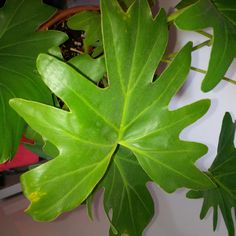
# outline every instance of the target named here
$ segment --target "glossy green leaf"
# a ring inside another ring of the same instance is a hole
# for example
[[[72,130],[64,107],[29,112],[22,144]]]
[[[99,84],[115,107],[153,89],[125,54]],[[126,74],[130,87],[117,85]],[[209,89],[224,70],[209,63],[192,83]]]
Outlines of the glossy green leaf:
[[[85,31],[85,37],[83,41],[85,51],[90,49],[87,48],[91,46],[96,47],[98,47],[102,45],[101,23],[101,16],[99,12],[95,11],[82,11],[72,16],[67,22],[68,27],[71,29],[76,30],[80,30]]]
[[[102,79],[106,72],[105,64],[105,60],[104,57],[100,57],[95,59],[91,57],[87,54],[83,54],[85,55],[79,55],[69,60],[69,64],[73,65],[74,67],[78,69],[80,73],[87,77],[89,79],[95,82],[97,82]]]
[[[48,89],[40,79],[36,69],[35,61],[39,52],[46,52],[51,47],[59,44],[67,38],[65,34],[58,32],[35,32],[38,26],[52,14],[54,10],[50,7],[42,4],[40,0],[36,1],[26,0],[7,0],[3,8],[0,8],[0,93],[0,131],[1,135],[0,140],[0,163],[10,159],[16,152],[23,130],[25,124],[21,118],[8,105],[9,99],[17,97],[39,101],[46,103],[51,104],[51,94]]]
[[[209,209],[213,207],[214,212],[213,219],[213,227],[215,231],[217,225],[218,219],[218,209],[220,209],[227,227],[229,236],[234,236],[234,222],[231,210],[233,208],[235,213],[236,201],[236,181],[235,183],[236,175],[236,149],[234,146],[234,142],[235,130],[236,126],[231,117],[229,113],[226,114],[223,121],[222,128],[220,136],[217,155],[212,165],[209,170],[209,175],[215,183],[217,187],[213,189],[205,191],[190,191],[187,195],[187,197],[192,198],[203,198],[204,200],[200,216],[202,220],[205,217]]]
[[[126,149],[121,148],[116,155],[104,179],[100,185],[105,188],[104,199],[104,205],[106,213],[113,226],[110,229],[110,236],[115,235],[122,235],[125,233],[129,235],[142,235],[142,232],[154,215],[154,205],[150,194],[145,184],[150,180],[149,178],[140,166],[132,152]],[[111,212],[112,209],[112,217],[109,216]]]
[[[101,0],[102,18],[102,27],[106,66],[110,86],[104,89],[100,88],[90,81],[71,66],[51,56],[43,54],[39,56],[37,62],[38,68],[43,80],[52,91],[65,102],[70,111],[65,111],[35,102],[18,99],[11,100],[11,106],[28,122],[30,126],[57,147],[60,153],[57,158],[23,175],[22,180],[25,194],[31,201],[31,205],[28,211],[36,220],[49,220],[54,218],[62,212],[74,208],[86,199],[104,175],[115,152],[122,146],[132,151],[137,158],[139,163],[152,180],[157,183],[168,192],[172,192],[181,187],[200,189],[210,188],[214,186],[210,179],[194,166],[194,162],[208,150],[201,144],[180,140],[179,135],[182,130],[205,114],[211,103],[207,100],[203,100],[176,110],[170,111],[168,105],[171,99],[183,84],[189,70],[192,47],[190,43],[184,47],[169,66],[157,80],[153,83],[153,76],[166,48],[168,31],[165,13],[162,9],[157,16],[153,19],[148,3],[142,0],[136,1],[127,12],[124,12],[116,0]],[[58,182],[64,183],[65,187],[58,189]],[[124,32],[121,38],[120,32]]]
[[[180,28],[186,30],[198,30],[207,28],[212,26],[214,33],[214,37],[212,49],[207,73],[204,80],[202,84],[202,90],[206,92],[214,88],[220,81],[224,76],[236,55],[236,1],[232,0],[200,0],[196,1],[190,0],[185,0],[180,3],[179,8],[185,7],[175,21],[176,25]]]

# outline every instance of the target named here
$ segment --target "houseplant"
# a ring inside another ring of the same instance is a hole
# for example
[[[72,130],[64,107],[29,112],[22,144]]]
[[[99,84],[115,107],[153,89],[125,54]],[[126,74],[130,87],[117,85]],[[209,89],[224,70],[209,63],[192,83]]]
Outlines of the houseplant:
[[[35,62],[38,53],[45,52],[50,48],[58,45],[67,39],[67,36],[61,32],[54,31],[40,32],[35,32],[38,26],[50,16],[55,10],[54,8],[44,5],[39,1],[19,1],[9,0],[0,10],[1,17],[0,30],[0,41],[1,45],[0,52],[0,85],[1,93],[0,128],[1,132],[0,143],[0,161],[4,162],[12,158],[16,151],[22,135],[25,124],[25,122],[9,107],[8,102],[10,98],[17,97],[27,98],[52,104],[52,96],[48,89],[39,78],[39,76],[36,71]]]
[[[35,102],[18,99],[11,100],[10,104],[27,122],[34,129],[58,148],[59,154],[55,159],[21,176],[25,195],[32,201],[28,212],[37,220],[51,220],[64,211],[68,211],[86,200],[90,203],[93,193],[100,188],[104,188],[104,207],[112,225],[110,235],[118,234],[141,235],[153,214],[153,203],[145,185],[147,181],[153,181],[170,193],[181,187],[194,189],[187,195],[192,198],[204,197],[203,217],[210,206],[214,206],[215,210],[220,206],[230,235],[235,235],[230,209],[235,206],[233,177],[235,168],[234,160],[235,153],[232,141],[235,129],[229,114],[225,115],[219,146],[219,153],[208,173],[199,171],[193,163],[207,151],[205,145],[179,140],[179,134],[183,128],[191,124],[205,114],[210,104],[208,100],[203,100],[176,110],[169,110],[168,106],[171,99],[183,84],[190,67],[190,55],[193,46],[189,43],[175,55],[164,55],[167,43],[168,31],[165,13],[162,9],[153,21],[147,1],[137,1],[125,13],[116,0],[102,0],[101,5],[103,41],[107,75],[109,83],[107,87],[101,89],[80,73],[77,68],[50,55],[42,54],[37,58],[37,67],[42,79],[51,90],[66,103],[69,111],[60,110],[53,107]],[[198,16],[202,11],[201,5],[215,11],[211,14],[220,21],[219,16],[214,14],[217,9],[221,11],[223,3],[215,1],[217,6],[210,1],[182,1],[177,12],[169,16],[169,22],[175,21],[178,26],[187,29],[201,29],[202,25],[190,27],[184,25],[189,14]],[[160,75],[154,76],[157,65],[162,60],[168,62],[172,61],[168,68]],[[224,25],[233,29],[233,19],[226,15]],[[214,43],[211,61],[216,62],[215,53],[219,53]],[[204,90],[212,88],[216,83],[211,80]],[[65,188],[57,189],[59,181]],[[209,74],[205,81],[216,77]],[[113,212],[112,217],[108,215],[111,208]],[[209,39],[204,45],[212,43]],[[216,213],[213,224],[216,225]],[[222,68],[221,74],[226,71]],[[224,56],[228,59],[226,52]]]

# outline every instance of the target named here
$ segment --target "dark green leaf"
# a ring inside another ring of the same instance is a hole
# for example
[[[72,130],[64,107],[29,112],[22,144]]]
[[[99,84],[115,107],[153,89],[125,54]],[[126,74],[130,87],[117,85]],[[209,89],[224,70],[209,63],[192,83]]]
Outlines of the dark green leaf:
[[[36,71],[35,61],[37,56],[40,52],[46,52],[51,47],[59,44],[67,38],[63,33],[50,31],[46,32],[35,32],[40,23],[47,19],[53,12],[52,8],[41,3],[41,1],[23,0],[7,0],[3,8],[0,8],[0,93],[0,130],[1,134],[0,141],[0,163],[10,159],[16,152],[23,130],[25,124],[21,118],[9,107],[8,102],[10,98],[19,97],[39,101],[46,103],[51,104],[51,93],[40,79],[38,74]]]
[[[218,208],[220,209],[224,219],[226,225],[228,230],[229,236],[234,236],[234,222],[231,211],[232,207],[235,212],[236,202],[236,181],[235,183],[236,175],[236,150],[234,146],[235,124],[232,119],[229,113],[226,113],[223,121],[222,128],[220,136],[217,155],[212,165],[209,170],[209,174],[212,179],[216,184],[217,188],[205,191],[190,191],[187,195],[187,197],[192,198],[203,198],[204,200],[200,217],[201,219],[205,217],[209,209],[213,207],[214,211],[213,222],[213,227],[215,231],[218,219]]]
[[[129,235],[142,235],[142,231],[150,221],[154,213],[154,205],[150,194],[145,184],[150,180],[137,161],[131,152],[126,149],[121,148],[116,155],[104,179],[100,185],[105,187],[104,200],[104,205],[106,213],[114,228],[110,227],[110,235],[122,235],[125,233]],[[109,216],[111,212],[112,209],[112,217]],[[112,232],[117,229],[117,233]]]
[[[171,112],[168,108],[171,99],[183,84],[189,70],[192,45],[188,44],[183,48],[170,65],[154,83],[153,76],[166,48],[168,32],[166,18],[164,11],[160,11],[157,17],[153,18],[147,1],[137,0],[128,11],[124,12],[116,0],[101,0],[102,18],[102,27],[106,66],[110,86],[104,89],[98,87],[67,64],[51,56],[43,54],[39,56],[37,63],[39,71],[43,80],[53,92],[65,102],[70,111],[63,111],[47,105],[21,99],[11,99],[11,105],[28,123],[34,129],[58,148],[59,156],[53,160],[23,175],[22,180],[25,194],[31,201],[31,205],[28,211],[36,220],[51,220],[62,212],[67,211],[77,206],[87,198],[97,184],[105,174],[115,152],[122,146],[127,148],[133,152],[137,158],[139,163],[152,180],[153,180],[170,193],[180,187],[185,187],[197,189],[206,189],[214,186],[210,179],[194,166],[194,162],[208,150],[204,145],[180,140],[179,135],[182,130],[204,115],[210,104],[208,100],[203,100]],[[58,189],[58,182],[66,187]],[[119,33],[123,32],[122,38]]]
[[[175,22],[178,27],[185,30],[197,30],[204,29],[208,27],[212,27],[214,31],[214,37],[212,49],[207,73],[203,82],[202,87],[202,91],[208,91],[214,88],[220,81],[224,76],[226,72],[233,60],[236,55],[236,1],[232,0],[200,0],[196,1],[190,0],[183,0],[179,6],[180,7],[187,7],[182,9],[182,13],[178,16]]]

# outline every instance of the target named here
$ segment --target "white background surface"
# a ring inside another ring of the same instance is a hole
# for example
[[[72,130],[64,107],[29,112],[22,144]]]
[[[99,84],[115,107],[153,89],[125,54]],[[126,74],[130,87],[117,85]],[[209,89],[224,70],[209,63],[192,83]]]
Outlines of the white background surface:
[[[0,235],[7,236],[40,236],[44,235],[57,236],[104,236],[108,235],[108,224],[102,206],[102,197],[100,193],[100,197],[97,197],[95,207],[95,219],[93,223],[87,218],[85,208],[82,207],[60,217],[54,223],[37,223],[32,221],[31,218],[24,214],[23,210],[27,205],[27,201],[21,196],[0,202]],[[203,98],[208,98],[212,100],[212,105],[209,111],[205,116],[192,126],[185,129],[180,138],[205,143],[209,148],[209,152],[196,164],[203,169],[207,169],[211,164],[216,154],[217,143],[223,117],[226,111],[230,111],[234,118],[236,117],[236,86],[223,81],[212,91],[208,93],[202,93],[200,90],[201,82],[203,78],[201,74],[194,72],[190,72],[188,79],[185,85],[171,103],[170,108],[174,109]],[[190,200],[185,197],[186,190],[180,190],[173,194],[167,194],[158,188],[153,184],[149,184],[149,188],[155,200],[156,212],[155,217],[145,231],[144,236],[227,236],[227,231],[220,216],[219,226],[214,234],[212,228],[212,212],[211,210],[206,219],[201,221],[199,218],[202,200]],[[194,40],[195,45],[207,39],[195,33],[183,32],[172,32],[177,41],[176,50],[190,40]],[[206,47],[198,51],[193,53],[193,65],[200,68],[206,69],[209,56],[210,49]],[[178,1],[174,0],[170,1],[161,0],[160,5],[165,7],[168,11],[170,6],[173,7]],[[227,76],[236,79],[236,64],[233,64],[227,74]]]

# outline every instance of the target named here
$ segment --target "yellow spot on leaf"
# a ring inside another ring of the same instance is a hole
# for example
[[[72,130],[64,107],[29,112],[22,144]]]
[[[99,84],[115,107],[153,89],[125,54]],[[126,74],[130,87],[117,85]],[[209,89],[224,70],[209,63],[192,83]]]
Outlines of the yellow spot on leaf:
[[[31,202],[35,202],[39,201],[42,196],[46,195],[46,193],[38,192],[33,192],[29,195],[29,199]]]

